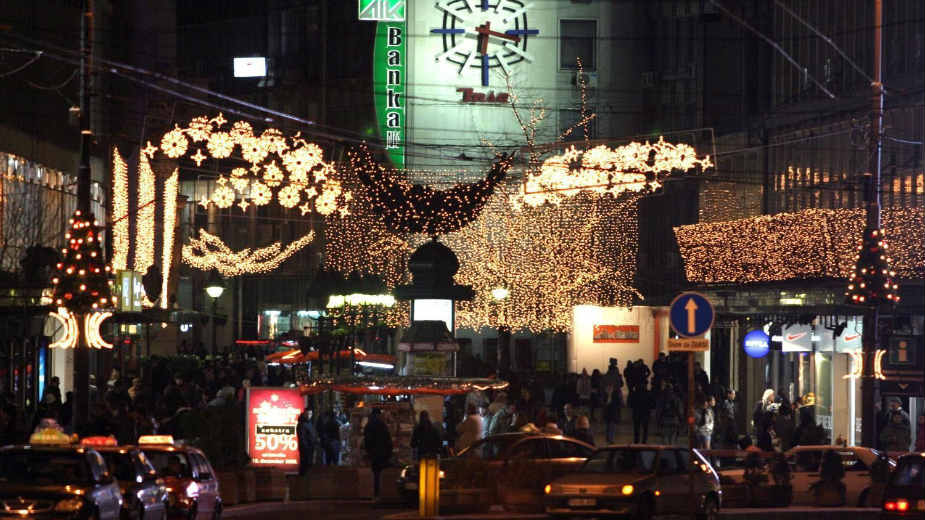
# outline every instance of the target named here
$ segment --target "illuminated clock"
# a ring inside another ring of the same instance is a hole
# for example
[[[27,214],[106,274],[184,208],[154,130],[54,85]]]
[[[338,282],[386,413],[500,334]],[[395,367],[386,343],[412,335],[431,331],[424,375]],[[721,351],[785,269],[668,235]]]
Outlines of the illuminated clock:
[[[506,74],[511,74],[511,66],[521,62],[532,62],[533,58],[527,51],[528,38],[539,34],[539,30],[529,28],[526,14],[533,4],[515,0],[440,0],[435,7],[443,13],[443,24],[441,28],[432,29],[431,33],[441,35],[443,40],[443,51],[436,56],[436,62],[447,62],[457,65],[460,77],[468,70],[477,69],[481,74],[481,85],[489,86],[489,70],[500,67]]]

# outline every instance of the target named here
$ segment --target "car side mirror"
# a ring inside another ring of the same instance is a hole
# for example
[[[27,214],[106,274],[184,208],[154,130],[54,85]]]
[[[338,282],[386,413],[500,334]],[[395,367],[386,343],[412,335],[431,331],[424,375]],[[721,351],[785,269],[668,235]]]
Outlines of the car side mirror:
[[[201,481],[210,480],[213,478],[211,473],[203,472],[204,473],[199,473],[197,480],[197,481]]]

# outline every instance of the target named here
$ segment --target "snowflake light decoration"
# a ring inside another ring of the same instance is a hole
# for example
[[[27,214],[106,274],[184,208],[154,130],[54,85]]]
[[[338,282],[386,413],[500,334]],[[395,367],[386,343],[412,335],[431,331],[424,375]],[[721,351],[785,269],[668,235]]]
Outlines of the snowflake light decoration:
[[[170,158],[177,158],[183,155],[188,150],[188,140],[184,135],[182,130],[178,126],[168,132],[162,137],[161,144],[161,150]]]
[[[279,190],[278,194],[279,204],[285,208],[292,208],[299,204],[300,200],[300,191],[298,187],[290,185]]]

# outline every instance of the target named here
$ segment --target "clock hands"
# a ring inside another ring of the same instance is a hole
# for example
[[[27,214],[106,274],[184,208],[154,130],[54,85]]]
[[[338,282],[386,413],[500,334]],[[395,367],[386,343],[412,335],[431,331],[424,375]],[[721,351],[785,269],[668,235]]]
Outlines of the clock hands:
[[[520,36],[507,34],[494,31],[491,30],[490,22],[485,22],[484,24],[477,27],[475,29],[479,36],[479,51],[483,56],[487,55],[488,38],[492,36],[512,41],[516,43],[520,43]]]

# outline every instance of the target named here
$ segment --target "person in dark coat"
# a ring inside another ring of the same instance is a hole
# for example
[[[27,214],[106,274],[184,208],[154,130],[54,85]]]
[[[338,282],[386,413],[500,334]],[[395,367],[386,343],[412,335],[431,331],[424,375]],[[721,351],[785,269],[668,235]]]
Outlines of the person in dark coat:
[[[622,404],[622,397],[619,390],[615,388],[612,384],[608,384],[605,388],[604,393],[604,416],[606,427],[606,439],[608,444],[612,444],[615,440],[616,426],[620,419]]]
[[[299,454],[299,475],[304,476],[313,463],[316,434],[315,428],[311,420],[312,416],[312,410],[306,409],[300,414],[297,425],[297,435]]]
[[[629,395],[629,405],[632,410],[634,433],[634,443],[639,443],[646,444],[648,436],[648,429],[651,412],[654,408],[654,399],[652,394],[647,388],[646,383],[642,383]]]
[[[382,411],[378,408],[374,408],[364,429],[364,442],[363,446],[370,460],[374,483],[374,498],[378,500],[380,493],[380,479],[382,470],[388,467],[392,454],[393,448],[391,436],[385,423],[382,418]]]
[[[430,420],[429,415],[427,411],[421,411],[419,417],[419,421],[412,434],[411,441],[411,447],[414,451],[417,460],[428,458],[435,458],[440,455],[442,448],[442,443],[439,431],[435,428]]]
[[[577,417],[575,430],[574,433],[573,438],[584,442],[592,446],[595,446],[594,436],[591,431],[590,420],[585,414]]]
[[[318,426],[318,434],[323,456],[323,463],[326,465],[338,465],[340,456],[340,425],[337,420],[333,410],[328,410],[325,414]]]

